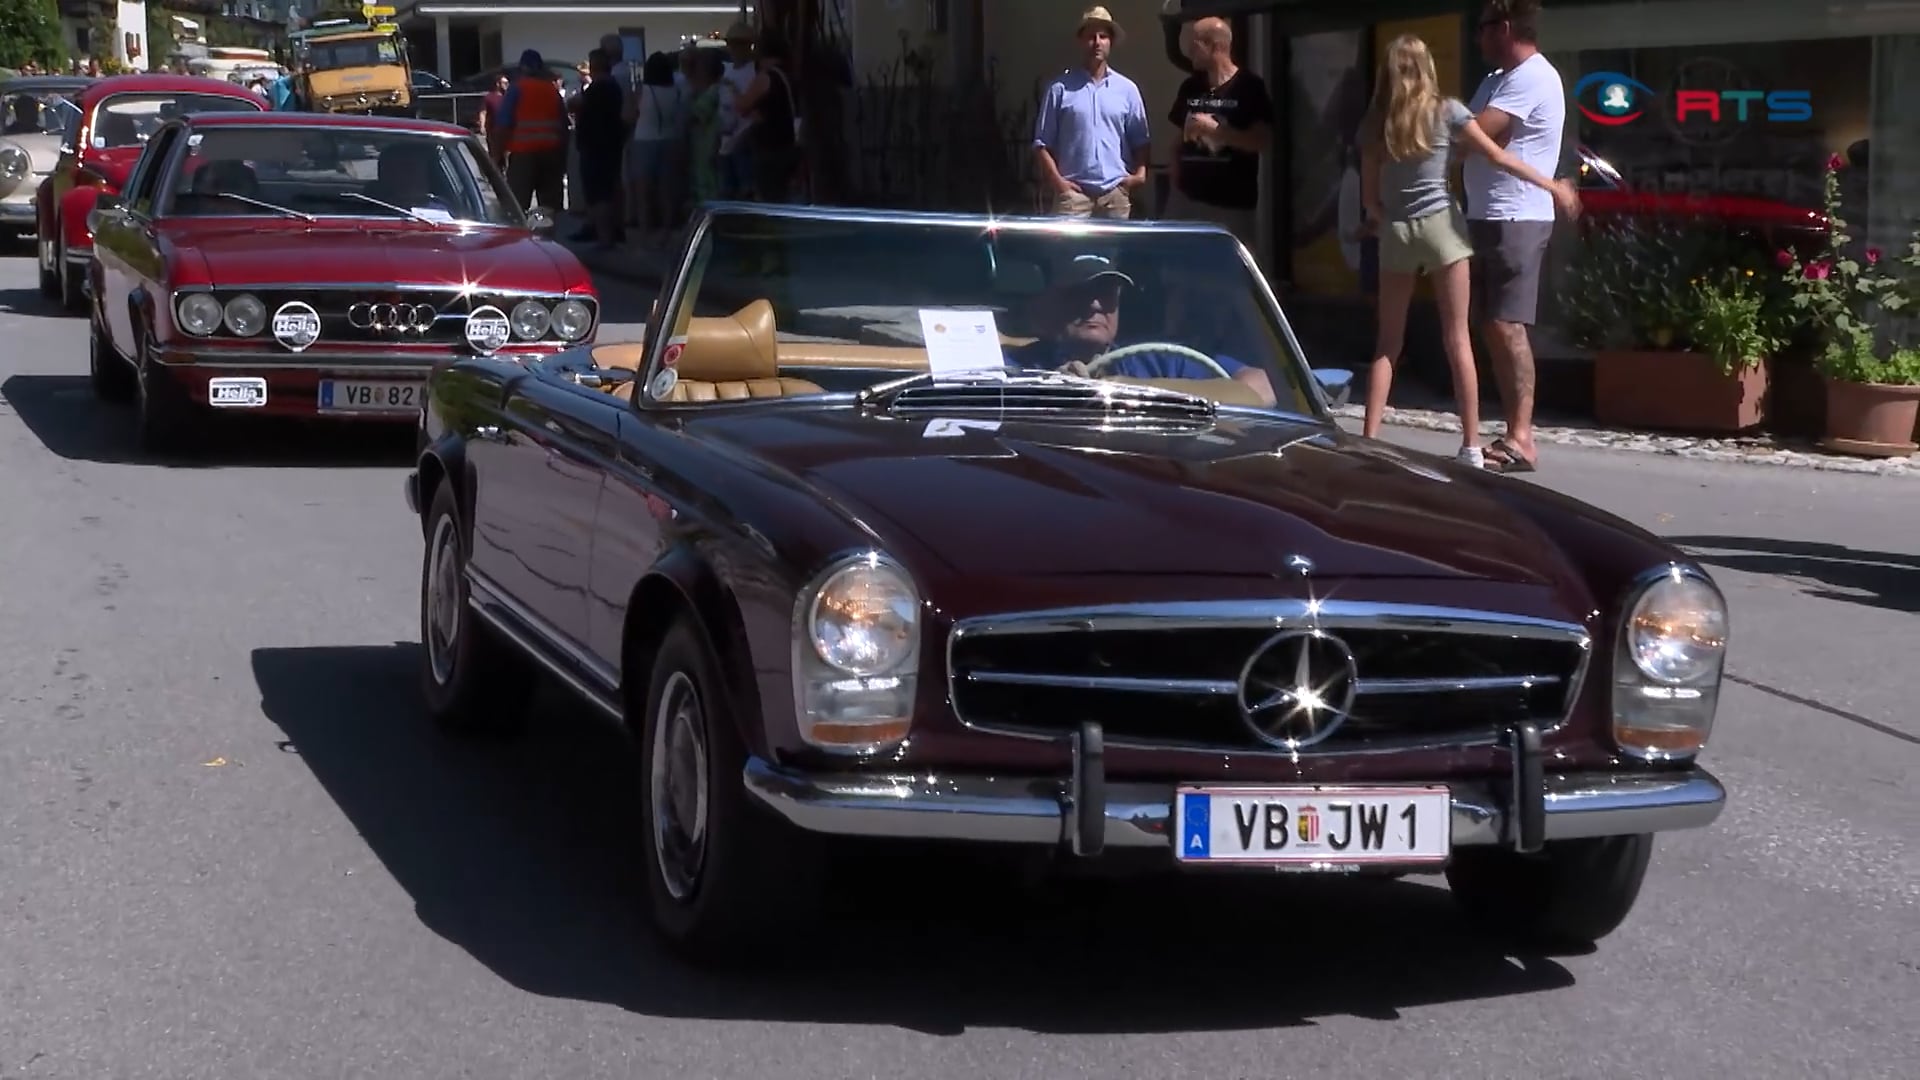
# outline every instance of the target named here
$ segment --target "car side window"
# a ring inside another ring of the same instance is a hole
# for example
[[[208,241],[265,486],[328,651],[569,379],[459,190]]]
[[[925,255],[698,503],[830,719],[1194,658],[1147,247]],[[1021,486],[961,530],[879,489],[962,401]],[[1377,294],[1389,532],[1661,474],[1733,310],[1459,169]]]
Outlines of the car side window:
[[[179,128],[170,128],[164,130],[148,144],[138,161],[127,185],[126,204],[131,212],[149,217],[153,212],[154,198],[159,179],[165,171],[165,164],[179,136]]]

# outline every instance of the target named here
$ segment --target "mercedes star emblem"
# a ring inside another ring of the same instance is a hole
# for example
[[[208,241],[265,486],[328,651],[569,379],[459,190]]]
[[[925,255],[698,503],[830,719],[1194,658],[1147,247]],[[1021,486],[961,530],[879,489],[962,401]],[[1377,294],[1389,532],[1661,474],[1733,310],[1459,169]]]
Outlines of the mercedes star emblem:
[[[1270,745],[1289,750],[1310,746],[1328,737],[1349,717],[1359,682],[1356,658],[1344,641],[1322,631],[1301,629],[1279,632],[1256,649],[1241,673],[1238,689],[1238,704],[1245,721],[1254,735]]]
[[[1311,575],[1315,569],[1315,565],[1311,559],[1301,554],[1292,554],[1285,560],[1287,568],[1299,576],[1304,577]]]

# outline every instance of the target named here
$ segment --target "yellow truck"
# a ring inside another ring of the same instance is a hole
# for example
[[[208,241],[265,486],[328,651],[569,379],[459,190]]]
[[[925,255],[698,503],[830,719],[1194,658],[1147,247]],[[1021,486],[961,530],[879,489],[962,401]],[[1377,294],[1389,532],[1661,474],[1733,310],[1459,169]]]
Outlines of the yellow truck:
[[[340,19],[318,21],[310,28],[290,34],[297,69],[296,89],[305,110],[320,112],[409,113],[412,105],[412,76],[406,45],[397,26]]]

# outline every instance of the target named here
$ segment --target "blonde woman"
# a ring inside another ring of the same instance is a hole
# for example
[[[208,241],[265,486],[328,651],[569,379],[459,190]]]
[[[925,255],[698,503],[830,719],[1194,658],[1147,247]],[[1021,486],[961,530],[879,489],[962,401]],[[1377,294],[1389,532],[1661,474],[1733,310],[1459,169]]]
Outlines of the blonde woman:
[[[1433,279],[1462,430],[1461,461],[1479,468],[1486,463],[1479,443],[1478,384],[1468,327],[1471,249],[1463,214],[1447,185],[1454,150],[1484,154],[1495,167],[1551,192],[1561,212],[1572,218],[1580,211],[1572,181],[1554,181],[1493,142],[1460,101],[1441,95],[1431,51],[1417,35],[1402,35],[1392,40],[1378,74],[1375,94],[1362,128],[1362,193],[1370,224],[1379,232],[1378,344],[1370,374],[1363,431],[1366,437],[1377,437],[1397,360],[1403,348],[1407,312],[1417,275],[1425,273]]]

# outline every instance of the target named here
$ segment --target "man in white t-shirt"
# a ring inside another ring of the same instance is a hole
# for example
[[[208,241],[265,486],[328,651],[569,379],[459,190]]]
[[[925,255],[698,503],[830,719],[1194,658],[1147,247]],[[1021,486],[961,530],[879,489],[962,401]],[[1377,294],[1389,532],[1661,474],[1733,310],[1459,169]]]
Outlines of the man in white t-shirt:
[[[751,23],[741,19],[729,26],[724,35],[728,56],[720,86],[720,124],[719,167],[722,198],[749,199],[754,188],[754,174],[748,132],[754,119],[740,115],[736,103],[756,79],[758,72],[756,56],[757,34]]]
[[[1468,155],[1463,165],[1469,235],[1474,248],[1472,294],[1505,407],[1507,431],[1486,450],[1487,467],[1499,471],[1532,471],[1537,456],[1532,427],[1536,368],[1527,329],[1535,323],[1543,264],[1557,215],[1552,194],[1496,168],[1482,155]],[[1566,107],[1561,75],[1537,49],[1540,0],[1485,0],[1477,29],[1478,49],[1495,70],[1484,79],[1468,105],[1481,127],[1494,141],[1543,174],[1555,176],[1560,164]]]

